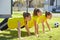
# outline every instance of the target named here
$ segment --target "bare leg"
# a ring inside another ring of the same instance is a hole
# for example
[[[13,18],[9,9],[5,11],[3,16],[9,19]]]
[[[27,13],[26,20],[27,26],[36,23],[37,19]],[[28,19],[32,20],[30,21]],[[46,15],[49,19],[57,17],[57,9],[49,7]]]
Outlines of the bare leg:
[[[45,33],[45,27],[43,27],[43,33]]]

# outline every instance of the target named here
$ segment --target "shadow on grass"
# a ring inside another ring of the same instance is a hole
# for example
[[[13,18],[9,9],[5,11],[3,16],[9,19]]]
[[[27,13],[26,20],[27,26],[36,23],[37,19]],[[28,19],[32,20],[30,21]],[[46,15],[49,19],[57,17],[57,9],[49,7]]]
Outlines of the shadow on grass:
[[[17,39],[18,38],[18,34],[17,30],[6,30],[10,32],[10,34],[6,33],[0,33],[0,35],[4,35],[2,36],[0,36],[0,40],[8,40]],[[23,37],[27,37],[28,35],[26,31],[22,31],[21,34],[22,32],[21,36]],[[34,35],[34,33],[30,33],[33,35]]]
[[[23,31],[22,32],[21,36],[23,37],[27,37],[28,36],[27,32]],[[33,31],[32,33],[31,31],[31,35],[34,35]]]

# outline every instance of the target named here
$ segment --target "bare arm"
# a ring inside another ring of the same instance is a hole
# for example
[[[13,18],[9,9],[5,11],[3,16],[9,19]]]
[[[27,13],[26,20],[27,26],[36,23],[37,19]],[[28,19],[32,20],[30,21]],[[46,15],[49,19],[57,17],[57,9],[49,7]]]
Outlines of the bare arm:
[[[50,31],[50,27],[47,21],[46,20],[46,24]]]
[[[28,34],[29,36],[30,34],[30,32],[27,24],[26,22],[25,29],[27,30]]]
[[[18,29],[18,34],[19,40],[21,39],[21,31],[20,26],[20,22],[18,20],[18,26],[17,31]]]
[[[34,21],[35,33],[35,35],[38,35],[38,23],[37,25],[36,21]]]
[[[45,30],[44,21],[42,21],[42,28],[44,34],[45,32]]]

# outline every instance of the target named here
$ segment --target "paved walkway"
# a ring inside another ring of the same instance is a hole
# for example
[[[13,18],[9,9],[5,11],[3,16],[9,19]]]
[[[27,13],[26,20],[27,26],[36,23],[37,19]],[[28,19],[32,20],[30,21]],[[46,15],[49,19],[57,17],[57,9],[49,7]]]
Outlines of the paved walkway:
[[[56,14],[52,14],[54,18],[55,17],[60,17],[60,14],[58,13],[54,13]]]

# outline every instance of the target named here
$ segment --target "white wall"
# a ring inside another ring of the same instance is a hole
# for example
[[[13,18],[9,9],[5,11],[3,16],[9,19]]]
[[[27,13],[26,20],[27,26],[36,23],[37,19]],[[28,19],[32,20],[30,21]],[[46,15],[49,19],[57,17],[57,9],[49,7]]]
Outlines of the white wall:
[[[4,18],[11,17],[11,12],[12,14],[11,9],[11,0],[0,0],[0,18]]]
[[[0,0],[0,15],[4,15],[11,14],[11,0]]]

